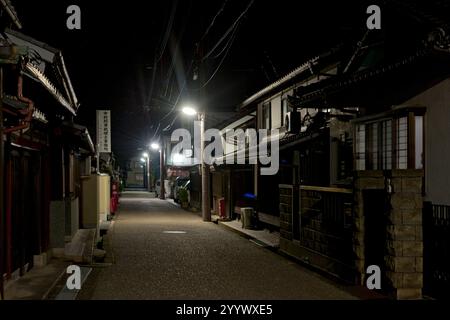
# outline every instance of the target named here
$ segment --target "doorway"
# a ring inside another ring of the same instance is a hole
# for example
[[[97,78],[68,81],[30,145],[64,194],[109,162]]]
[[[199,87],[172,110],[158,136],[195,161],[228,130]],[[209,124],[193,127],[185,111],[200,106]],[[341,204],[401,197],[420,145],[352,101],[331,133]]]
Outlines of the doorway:
[[[385,190],[364,190],[363,193],[365,224],[365,235],[364,239],[365,249],[365,268],[371,265],[375,265],[379,267],[382,275],[381,284],[382,292],[384,287],[387,289],[385,258],[387,233],[387,214],[388,210],[387,199],[387,194]]]

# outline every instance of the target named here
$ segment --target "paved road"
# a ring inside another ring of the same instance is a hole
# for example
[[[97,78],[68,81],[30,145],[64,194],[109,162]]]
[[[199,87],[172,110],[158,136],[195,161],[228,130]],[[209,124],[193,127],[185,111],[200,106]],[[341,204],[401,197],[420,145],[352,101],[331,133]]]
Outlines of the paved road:
[[[219,225],[203,222],[198,215],[182,210],[170,203],[162,200],[145,198],[140,194],[125,194],[121,201],[121,209],[110,234],[114,264],[106,268],[99,268],[86,285],[88,288],[80,297],[95,299],[354,299],[354,297],[331,282],[291,261],[257,245]],[[179,230],[186,233],[172,233]]]

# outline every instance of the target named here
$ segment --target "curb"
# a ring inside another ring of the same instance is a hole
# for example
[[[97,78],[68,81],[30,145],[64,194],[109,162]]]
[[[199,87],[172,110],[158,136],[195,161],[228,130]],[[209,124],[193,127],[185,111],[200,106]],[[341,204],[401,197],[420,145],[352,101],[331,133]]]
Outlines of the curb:
[[[278,252],[279,248],[279,246],[274,246],[264,242],[251,235],[250,235],[239,230],[231,227],[223,223],[219,220],[217,220],[217,224],[249,240],[259,246],[270,250],[276,252]]]

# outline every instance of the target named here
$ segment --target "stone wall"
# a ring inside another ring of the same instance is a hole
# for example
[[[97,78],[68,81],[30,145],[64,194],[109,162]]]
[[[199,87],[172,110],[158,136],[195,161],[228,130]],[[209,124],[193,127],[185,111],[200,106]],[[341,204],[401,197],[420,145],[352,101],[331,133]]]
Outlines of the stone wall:
[[[391,171],[361,171],[356,173],[354,200],[354,231],[353,238],[355,258],[355,265],[360,275],[359,282],[364,286],[365,264],[365,249],[364,245],[365,223],[365,213],[363,195],[364,190],[386,190],[390,209],[386,212],[387,218],[386,228],[385,259],[385,265],[381,268],[391,287],[393,293],[397,299],[412,299],[421,298],[423,283],[423,250],[422,227],[422,213],[423,199],[422,192],[423,170],[393,170]]]

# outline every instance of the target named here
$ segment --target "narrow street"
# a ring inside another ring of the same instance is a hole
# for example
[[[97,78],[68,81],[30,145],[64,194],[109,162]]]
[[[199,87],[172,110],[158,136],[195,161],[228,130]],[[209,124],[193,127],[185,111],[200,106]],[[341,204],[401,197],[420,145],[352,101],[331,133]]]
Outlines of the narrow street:
[[[96,269],[83,287],[79,299],[355,299],[352,295],[340,289],[331,282],[291,261],[255,244],[233,232],[213,223],[206,223],[196,214],[182,210],[169,202],[148,197],[146,193],[134,193],[124,193],[121,202],[121,208],[112,229],[108,234],[112,248],[108,253],[113,263],[110,267]]]

